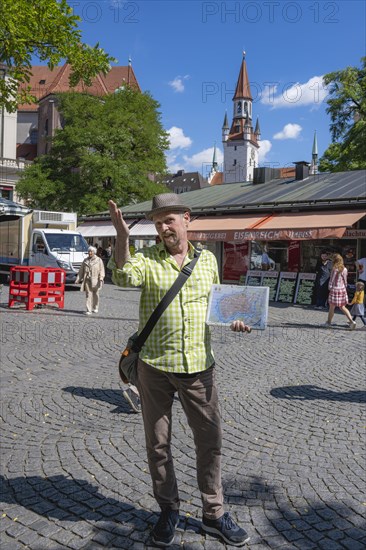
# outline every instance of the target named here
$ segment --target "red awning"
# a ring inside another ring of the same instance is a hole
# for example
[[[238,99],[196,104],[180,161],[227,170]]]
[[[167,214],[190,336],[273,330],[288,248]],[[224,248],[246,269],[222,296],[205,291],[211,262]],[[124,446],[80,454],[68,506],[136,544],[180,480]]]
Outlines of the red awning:
[[[200,217],[190,223],[188,235],[189,239],[197,241],[213,241],[236,242],[248,240],[303,240],[341,238],[348,227],[352,227],[359,219],[366,215],[366,211],[325,211],[323,212],[276,214],[264,216],[230,216]]]
[[[248,240],[234,237],[236,234],[246,229],[253,228],[267,217],[252,215],[242,215],[240,216],[225,216],[203,217],[199,217],[191,222],[188,229],[188,237],[190,240],[201,241],[221,241]]]

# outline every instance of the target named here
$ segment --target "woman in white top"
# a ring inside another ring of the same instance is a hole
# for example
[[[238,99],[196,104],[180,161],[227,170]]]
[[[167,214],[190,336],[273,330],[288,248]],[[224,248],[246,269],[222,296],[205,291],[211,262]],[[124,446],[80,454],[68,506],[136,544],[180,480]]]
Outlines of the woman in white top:
[[[86,314],[89,315],[92,313],[98,313],[99,303],[99,292],[104,281],[105,273],[104,265],[102,259],[96,255],[96,248],[91,245],[88,249],[88,257],[83,262],[80,268],[76,281],[76,283],[82,282],[80,290],[86,292]]]

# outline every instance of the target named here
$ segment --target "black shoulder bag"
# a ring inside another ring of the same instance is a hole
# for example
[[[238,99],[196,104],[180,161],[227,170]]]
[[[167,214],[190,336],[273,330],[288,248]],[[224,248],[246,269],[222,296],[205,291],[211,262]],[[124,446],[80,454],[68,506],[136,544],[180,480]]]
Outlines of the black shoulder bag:
[[[190,263],[184,266],[176,280],[153,311],[141,333],[135,332],[129,339],[126,347],[121,354],[119,365],[119,374],[123,382],[135,385],[137,380],[137,366],[139,354],[145,342],[159,319],[164,312],[183,286],[191,274],[199,258],[201,252],[195,250],[194,257]]]

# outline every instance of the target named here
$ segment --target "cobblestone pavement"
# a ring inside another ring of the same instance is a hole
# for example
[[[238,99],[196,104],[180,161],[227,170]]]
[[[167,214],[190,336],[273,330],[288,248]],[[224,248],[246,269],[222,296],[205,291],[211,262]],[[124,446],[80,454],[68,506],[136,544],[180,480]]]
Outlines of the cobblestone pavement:
[[[64,311],[49,307],[27,312],[22,309],[7,309],[7,286],[1,296],[1,433],[1,550],[42,550],[122,548],[143,549],[153,547],[148,536],[157,518],[157,507],[152,495],[145,454],[141,416],[132,413],[122,397],[116,368],[120,347],[137,326],[139,292],[106,285],[102,292],[100,313],[90,318],[84,315],[84,294],[68,289]],[[227,330],[215,329],[213,335],[224,426],[223,478],[226,506],[251,535],[248,549],[339,549],[360,550],[366,548],[365,511],[365,440],[362,432],[366,420],[362,417],[366,332],[360,325],[352,332],[346,330],[344,316],[336,315],[336,326],[331,329],[321,328],[327,314],[308,308],[288,305],[271,305],[268,330],[239,336]],[[225,547],[218,540],[200,532],[200,499],[195,480],[195,454],[191,435],[178,401],[175,402],[173,449],[182,502],[181,519],[172,549],[213,550]]]

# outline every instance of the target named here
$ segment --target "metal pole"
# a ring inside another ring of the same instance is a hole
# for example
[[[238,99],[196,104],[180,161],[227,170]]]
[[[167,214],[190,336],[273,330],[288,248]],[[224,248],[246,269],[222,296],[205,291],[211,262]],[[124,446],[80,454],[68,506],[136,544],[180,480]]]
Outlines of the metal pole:
[[[4,126],[5,110],[4,106],[2,106],[1,111],[1,139],[0,158],[3,159],[4,157]],[[2,79],[5,80],[5,75],[6,71],[4,68],[0,68],[0,72],[2,73]]]

